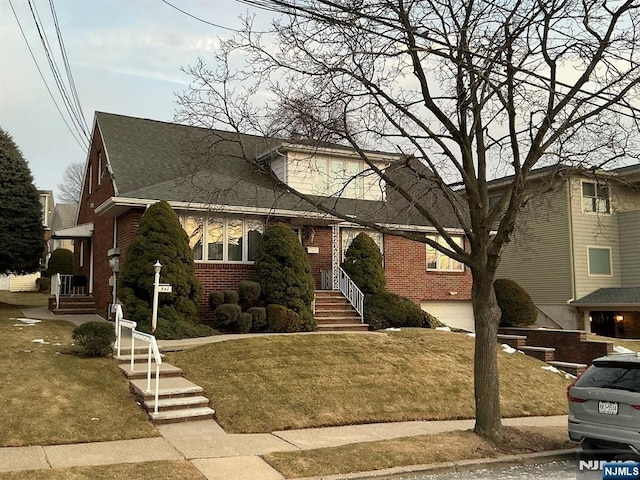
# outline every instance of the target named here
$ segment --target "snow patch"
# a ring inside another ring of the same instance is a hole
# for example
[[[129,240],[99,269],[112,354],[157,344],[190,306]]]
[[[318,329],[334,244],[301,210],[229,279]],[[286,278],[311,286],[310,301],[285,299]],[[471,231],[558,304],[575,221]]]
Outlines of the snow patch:
[[[466,335],[472,338],[475,338],[476,336],[476,334],[474,333],[467,333]]]
[[[12,326],[17,326],[21,327],[26,326],[33,326],[36,324],[41,322],[41,320],[32,319],[26,318],[14,318],[10,319],[13,320],[21,322],[22,323],[15,324]]]
[[[401,330],[400,328],[392,327],[388,327],[390,328],[386,328],[385,331],[394,332],[400,332]]]
[[[545,370],[550,371],[550,372],[562,375],[567,379],[574,379],[577,377],[573,375],[572,375],[557,368],[553,366],[543,366],[542,369]]]
[[[443,327],[436,327],[435,330],[450,332],[451,332],[451,328],[447,326]]]
[[[508,354],[512,354],[516,352],[516,349],[512,347],[507,344],[502,344],[501,347],[503,351],[504,352]]]
[[[36,339],[32,340],[32,343],[41,344],[49,344],[49,342],[47,342],[43,339],[39,338],[40,339]]]
[[[615,346],[613,349],[614,352],[619,353],[637,353],[634,351],[629,349],[622,346]]]

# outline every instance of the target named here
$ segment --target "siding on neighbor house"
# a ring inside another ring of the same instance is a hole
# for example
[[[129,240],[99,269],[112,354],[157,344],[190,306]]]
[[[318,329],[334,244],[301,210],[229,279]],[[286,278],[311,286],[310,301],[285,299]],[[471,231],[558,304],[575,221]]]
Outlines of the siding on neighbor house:
[[[588,212],[582,212],[582,183],[581,178],[575,177],[570,180],[570,193],[573,224],[575,283],[576,287],[575,298],[580,298],[600,288],[621,287],[621,269],[619,231],[618,221],[619,217],[616,213],[616,195],[612,185],[611,206],[611,214]],[[605,247],[611,249],[611,275],[589,275],[588,252],[588,247]]]
[[[573,297],[571,256],[568,200],[567,184],[557,191],[548,193],[532,200],[521,214],[511,243],[505,248],[497,273],[497,278],[508,278],[515,281],[527,291],[536,304],[544,305],[563,304]]]
[[[625,287],[634,286],[640,286],[640,209],[635,211],[631,211],[620,214],[619,219],[619,227],[621,258],[621,286]]]
[[[286,166],[285,157],[278,156],[278,157],[271,161],[271,166],[272,170],[277,177],[279,179],[284,182],[288,181],[287,180],[287,173]]]

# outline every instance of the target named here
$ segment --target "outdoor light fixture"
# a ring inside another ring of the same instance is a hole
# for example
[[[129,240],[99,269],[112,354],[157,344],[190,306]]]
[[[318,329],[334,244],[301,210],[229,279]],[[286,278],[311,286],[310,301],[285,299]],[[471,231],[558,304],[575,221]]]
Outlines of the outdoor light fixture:
[[[619,314],[614,316],[615,321],[619,323],[622,322],[623,322],[624,318],[623,315],[622,315]]]

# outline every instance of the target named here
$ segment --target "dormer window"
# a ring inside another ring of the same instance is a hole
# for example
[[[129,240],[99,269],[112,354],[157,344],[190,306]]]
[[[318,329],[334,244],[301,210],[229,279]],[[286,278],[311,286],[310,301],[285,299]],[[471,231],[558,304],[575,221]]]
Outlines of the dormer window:
[[[582,182],[582,198],[583,212],[604,213],[610,213],[610,199],[608,186],[595,182]]]

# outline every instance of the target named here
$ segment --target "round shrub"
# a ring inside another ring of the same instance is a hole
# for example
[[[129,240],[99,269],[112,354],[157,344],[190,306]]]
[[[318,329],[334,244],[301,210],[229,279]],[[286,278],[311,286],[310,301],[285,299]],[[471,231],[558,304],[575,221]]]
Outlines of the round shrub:
[[[108,355],[111,351],[116,338],[114,327],[112,323],[101,321],[92,321],[80,325],[73,330],[72,335],[75,342],[83,348],[86,355],[95,357]]]
[[[225,303],[224,298],[224,293],[220,291],[214,291],[209,294],[208,299],[208,304],[211,310],[214,310],[221,305]]]
[[[73,273],[73,252],[63,248],[58,248],[53,251],[49,259],[47,269],[45,274],[48,278],[58,273],[69,275]]]
[[[238,292],[231,290],[225,290],[227,291],[223,291],[224,300],[224,304],[238,304],[239,302],[239,297]]]
[[[375,330],[393,327],[421,327],[427,325],[425,313],[419,306],[409,299],[393,293],[387,292],[367,295],[365,297],[364,313],[365,321],[371,329]]]
[[[239,284],[238,289],[239,303],[244,311],[248,310],[249,308],[258,306],[260,298],[261,292],[261,288],[259,283],[252,281],[244,281]]]
[[[302,330],[302,321],[296,312],[281,305],[270,304],[266,307],[267,315],[267,329],[271,332],[284,333],[297,332]]]
[[[520,285],[513,281],[508,279],[496,279],[494,282],[494,289],[498,305],[501,310],[500,326],[510,326],[515,327],[531,325],[535,323],[537,319],[537,309],[533,301],[529,295]]]
[[[247,333],[251,330],[252,322],[252,314],[246,313],[241,313],[238,319],[236,324],[236,328],[239,333]]]
[[[315,331],[317,328],[317,322],[314,316],[311,312],[307,310],[303,310],[299,315],[302,322],[302,330],[308,332]]]
[[[311,307],[314,296],[315,284],[307,256],[299,240],[289,226],[277,222],[267,227],[257,250],[254,279],[259,283],[262,291],[262,297],[266,304],[272,304],[283,305],[301,315],[306,309],[311,314]]]
[[[240,306],[236,304],[224,304],[216,308],[214,312],[214,323],[216,327],[222,327],[233,328],[239,317],[242,312]]]
[[[251,316],[251,330],[256,331],[262,331],[266,327],[267,321],[267,315],[265,307],[250,307],[247,311]]]
[[[380,250],[378,246],[370,236],[365,233],[360,233],[354,239],[345,254],[345,259],[341,266],[345,272],[364,294],[378,294],[384,291],[386,280]]]
[[[47,277],[41,277],[37,279],[36,280],[36,285],[38,288],[38,292],[42,293],[46,293],[49,294],[51,290],[51,279]]]
[[[161,340],[181,338],[190,338],[216,335],[220,333],[209,326],[202,324],[196,324],[190,321],[181,319],[168,320],[160,317],[157,322],[157,327],[155,332],[150,332],[150,327],[146,326],[144,329],[153,334],[156,338]]]

